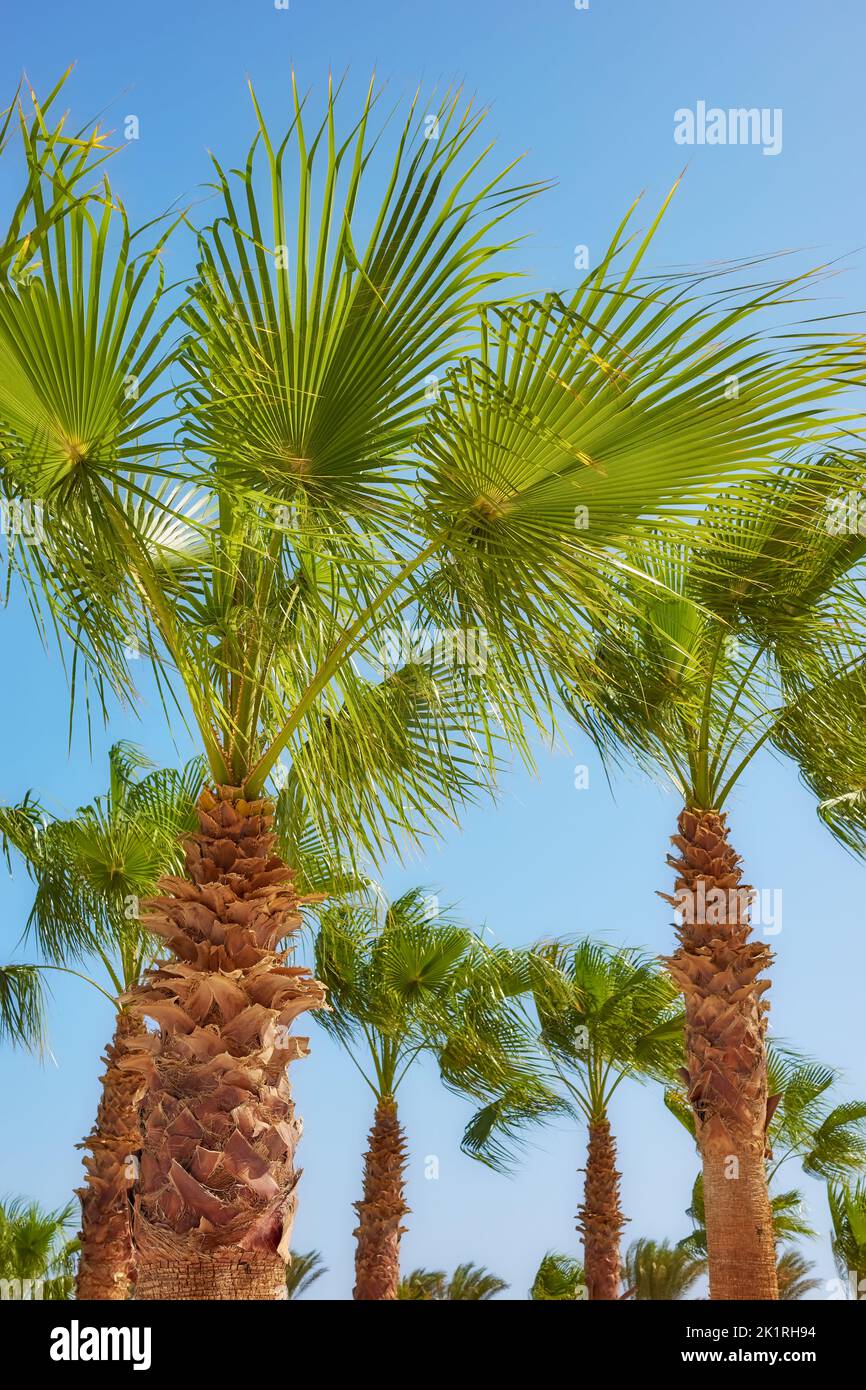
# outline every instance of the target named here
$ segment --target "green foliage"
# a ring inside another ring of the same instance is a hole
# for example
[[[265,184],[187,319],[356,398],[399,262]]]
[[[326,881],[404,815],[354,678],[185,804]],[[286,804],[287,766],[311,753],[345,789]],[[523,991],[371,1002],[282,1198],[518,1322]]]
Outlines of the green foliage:
[[[214,159],[216,216],[197,232],[197,268],[184,296],[164,282],[161,253],[169,237],[187,234],[188,218],[135,233],[107,183],[72,193],[60,131],[23,139],[25,191],[5,249],[15,258],[25,220],[37,227],[40,253],[26,281],[6,279],[0,295],[0,481],[7,495],[45,504],[45,541],[19,536],[8,558],[39,619],[70,656],[72,688],[131,695],[130,642],[149,659],[165,710],[191,714],[214,779],[257,795],[284,762],[316,836],[377,858],[401,841],[418,841],[492,786],[505,744],[530,757],[530,729],[552,725],[559,643],[587,655],[586,619],[619,603],[619,551],[651,521],[668,532],[730,478],[838,428],[824,413],[855,374],[842,338],[791,333],[773,345],[760,337],[761,315],[800,294],[798,282],[718,289],[713,279],[647,276],[641,271],[664,209],[635,243],[629,214],[597,267],[571,295],[516,300],[507,255],[515,247],[512,214],[539,190],[492,164],[480,113],[456,91],[436,100],[434,140],[417,97],[385,150],[374,89],[349,119],[331,84],[318,120],[295,88],[289,131],[273,135],[254,96],[255,138],[241,167],[228,171]],[[487,662],[405,661],[380,680],[374,666],[384,640],[405,624],[415,632],[482,633]],[[732,371],[744,387],[736,402],[722,388]],[[579,507],[589,507],[589,527],[575,527]],[[442,375],[431,402],[424,384]]]
[[[291,1252],[286,1274],[287,1300],[299,1300],[321,1276],[328,1272],[319,1250],[312,1250],[308,1252]]]
[[[578,1259],[556,1252],[546,1252],[536,1272],[529,1296],[531,1301],[554,1301],[586,1299],[586,1290],[583,1268]]]
[[[692,1252],[681,1244],[673,1247],[669,1242],[641,1238],[631,1243],[626,1253],[622,1275],[624,1288],[629,1296],[639,1300],[681,1300],[686,1298],[699,1278],[706,1272],[707,1261],[703,1256]]]
[[[513,967],[514,953],[490,948],[420,888],[411,889],[389,905],[377,898],[329,903],[320,913],[315,948],[315,973],[326,987],[332,1010],[317,1016],[317,1021],[341,1043],[378,1097],[393,1096],[413,1062],[424,1052],[435,1057],[444,1083],[455,1092],[486,1098],[520,1075],[527,1052],[523,1029],[510,1001],[516,986]]]
[[[59,1210],[46,1211],[37,1204],[20,1197],[0,1202],[0,1280],[43,1281],[41,1298],[56,1301],[71,1300],[74,1296],[75,1266],[78,1244],[69,1234],[73,1220],[73,1203]]]
[[[816,1267],[797,1250],[789,1249],[779,1252],[777,1259],[777,1276],[779,1299],[783,1301],[794,1301],[802,1299],[809,1293],[823,1289],[822,1281],[811,1276],[811,1271]]]
[[[796,1157],[810,1176],[833,1180],[843,1179],[866,1167],[866,1102],[854,1101],[831,1104],[831,1093],[841,1076],[838,1070],[803,1058],[790,1050],[774,1046],[768,1050],[768,1081],[770,1093],[781,1097],[768,1130],[773,1156],[772,1175],[788,1157]]]
[[[831,1245],[839,1273],[846,1282],[853,1276],[855,1296],[861,1299],[866,1288],[866,1180],[854,1182],[828,1184],[828,1198],[832,1223]]]
[[[39,967],[25,964],[0,966],[0,1040],[42,1051],[46,1043],[44,990]]]
[[[397,1298],[401,1300],[420,1301],[488,1301],[509,1287],[507,1283],[491,1273],[483,1266],[476,1266],[470,1262],[457,1266],[450,1280],[444,1271],[431,1271],[421,1268],[414,1270],[401,1281],[398,1287]]]
[[[606,1117],[609,1102],[625,1078],[668,1080],[682,1056],[682,1016],[671,981],[656,964],[636,950],[618,949],[587,939],[577,942],[543,941],[517,957],[515,973],[526,1013],[527,1042],[532,1046],[520,1075],[473,1117],[462,1138],[465,1151],[497,1168],[508,1168],[529,1127],[561,1116],[592,1122]]]
[[[771,1043],[768,1047],[768,1089],[770,1096],[777,1098],[767,1130],[767,1138],[772,1157],[768,1164],[768,1178],[772,1180],[786,1161],[796,1158],[809,1176],[829,1179],[843,1178],[866,1167],[866,1102],[855,1101],[832,1104],[832,1091],[842,1076],[838,1070],[804,1057],[790,1048]],[[665,1104],[694,1138],[695,1130],[692,1110],[682,1090],[672,1087],[665,1092]]]
[[[104,952],[131,952],[134,957],[149,949],[137,922],[137,899],[151,894],[160,875],[181,868],[181,836],[196,829],[195,803],[204,773],[200,760],[193,760],[182,770],[154,770],[135,746],[119,742],[109,752],[109,791],[81,808],[70,818],[51,817],[28,793],[18,807],[0,807],[0,826],[6,850],[16,849],[37,889],[26,929],[48,961],[62,965]]]
[[[81,808],[71,818],[51,818],[29,791],[18,806],[0,807],[0,833],[9,866],[13,850],[22,858],[36,891],[24,935],[37,945],[41,962],[0,966],[0,1038],[40,1049],[45,1045],[44,972],[54,969],[66,969],[95,957],[107,970],[112,992],[118,995],[135,984],[155,953],[154,939],[138,924],[138,901],[152,893],[161,874],[179,870],[182,864],[181,838],[196,828],[195,804],[203,776],[202,761],[193,759],[183,770],[155,770],[137,747],[121,741],[109,750],[109,785],[107,793]]]

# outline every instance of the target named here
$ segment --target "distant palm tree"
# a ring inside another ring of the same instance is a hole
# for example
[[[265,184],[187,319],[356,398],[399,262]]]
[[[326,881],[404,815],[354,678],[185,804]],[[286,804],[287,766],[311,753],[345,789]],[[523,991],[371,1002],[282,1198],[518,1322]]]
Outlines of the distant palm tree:
[[[806,1294],[822,1288],[822,1281],[811,1276],[811,1272],[816,1266],[795,1249],[787,1249],[777,1254],[777,1276],[779,1288],[779,1300],[794,1301],[804,1298]]]
[[[312,1250],[308,1252],[291,1252],[287,1268],[286,1278],[287,1300],[296,1300],[328,1271],[318,1250]]]
[[[509,1287],[507,1283],[491,1273],[484,1267],[469,1262],[458,1266],[449,1280],[444,1271],[429,1271],[423,1268],[415,1269],[400,1282],[396,1297],[401,1300],[426,1301],[488,1301]]]
[[[707,1258],[694,1255],[681,1246],[672,1246],[669,1242],[640,1238],[633,1242],[626,1253],[623,1269],[623,1282],[627,1295],[638,1300],[672,1301],[685,1299],[696,1282],[706,1270]]]
[[[565,1114],[588,1129],[588,1148],[578,1226],[584,1242],[584,1267],[589,1300],[620,1298],[620,1238],[626,1219],[621,1209],[615,1138],[608,1118],[611,1099],[625,1078],[670,1078],[682,1053],[682,1016],[672,982],[654,963],[633,950],[617,950],[589,939],[576,942],[542,942],[521,957],[526,976],[526,996],[534,1005],[537,1023],[533,1031],[536,1061],[526,1082],[482,1109],[467,1126],[463,1148],[495,1166],[507,1162],[515,1134],[530,1122]]]
[[[541,1301],[586,1300],[587,1294],[583,1267],[579,1260],[558,1252],[547,1252],[543,1258],[536,1273],[529,1295],[531,1301]]]
[[[3,1285],[3,1296],[7,1298],[39,1298],[55,1301],[74,1299],[75,1281],[75,1262],[79,1243],[69,1237],[73,1215],[73,1204],[51,1211],[45,1211],[36,1203],[20,1197],[0,1202],[0,1281]]]
[[[455,921],[418,887],[388,905],[383,916],[380,903],[333,903],[321,912],[315,947],[315,973],[327,988],[332,1010],[316,1017],[347,1053],[375,1097],[375,1113],[364,1163],[363,1197],[356,1205],[358,1216],[354,1298],[361,1300],[386,1300],[398,1298],[400,1241],[408,1208],[404,1199],[406,1144],[397,1109],[397,1090],[413,1065],[424,1052],[435,1057],[446,1086],[479,1099],[489,1099],[512,1075],[511,1045],[521,1040],[509,1013],[507,995],[512,986],[512,953],[488,947],[472,932]]]

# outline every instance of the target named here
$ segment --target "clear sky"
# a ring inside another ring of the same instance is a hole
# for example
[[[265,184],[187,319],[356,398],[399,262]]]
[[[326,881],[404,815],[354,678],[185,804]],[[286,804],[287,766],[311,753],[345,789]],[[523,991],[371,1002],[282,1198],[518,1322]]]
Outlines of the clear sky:
[[[126,115],[138,115],[141,134],[113,165],[113,178],[136,223],[200,196],[211,149],[231,165],[253,134],[246,79],[251,76],[271,118],[288,117],[290,69],[321,92],[330,69],[349,72],[347,106],[375,69],[396,98],[455,77],[492,107],[491,127],[506,158],[527,150],[526,175],[557,182],[532,208],[523,264],[538,286],[574,283],[574,246],[600,251],[631,199],[646,188],[650,203],[660,201],[688,159],[688,169],[656,248],[657,264],[704,263],[793,248],[802,264],[846,257],[842,271],[826,288],[821,312],[857,311],[865,306],[862,69],[866,12],[859,0],[731,0],[725,5],[687,6],[667,0],[594,0],[582,11],[569,0],[437,0],[433,2],[293,0],[286,12],[267,0],[152,0],[136,5],[50,0],[29,7],[0,0],[0,106],[24,71],[42,93],[76,59],[69,100],[81,122],[107,106],[106,125],[121,132]],[[543,760],[537,780],[517,770],[504,780],[500,804],[476,810],[422,861],[387,871],[389,891],[422,882],[508,944],[546,933],[593,933],[660,952],[671,945],[670,913],[654,892],[670,885],[664,857],[678,809],[676,798],[632,775],[609,787],[591,754],[576,745]],[[865,867],[850,859],[821,828],[795,770],[768,757],[754,763],[730,805],[733,834],[753,884],[782,888],[784,911],[772,992],[774,1034],[845,1070],[844,1096],[866,1095],[861,1023]],[[442,1091],[431,1068],[407,1082],[402,1106],[411,1152],[404,1266],[448,1268],[465,1259],[487,1264],[524,1297],[540,1257],[551,1247],[577,1254],[575,1226],[584,1138],[566,1128],[544,1131],[514,1178],[496,1177],[458,1153],[468,1107]],[[0,1052],[0,1194],[23,1193],[55,1205],[66,1200],[81,1171],[74,1145],[91,1127],[97,1099],[98,1057],[112,1027],[108,1003],[84,985],[55,976],[51,1062]],[[14,801],[30,786],[59,813],[104,790],[106,746],[117,737],[133,737],[158,761],[173,762],[191,750],[178,730],[176,751],[155,703],[144,697],[136,716],[117,714],[108,733],[96,730],[92,757],[81,729],[68,753],[63,672],[37,645],[26,610],[16,603],[0,614],[2,643],[0,799]],[[314,1293],[341,1299],[351,1294],[352,1228],[371,1098],[349,1062],[314,1028],[312,1058],[293,1066],[292,1078],[306,1126],[296,1248],[319,1247],[331,1271]],[[697,1162],[691,1142],[648,1087],[619,1090],[612,1115],[620,1144],[627,1236],[680,1237]],[[755,146],[681,146],[674,142],[674,112],[698,104],[782,109],[782,151],[771,157]],[[31,900],[23,870],[10,879],[0,870],[0,948],[11,957]],[[823,1188],[802,1179],[811,1215],[823,1235],[810,1251],[823,1277],[833,1277]],[[590,765],[589,788],[574,789],[574,763]],[[428,1155],[439,1157],[439,1180],[423,1176]]]

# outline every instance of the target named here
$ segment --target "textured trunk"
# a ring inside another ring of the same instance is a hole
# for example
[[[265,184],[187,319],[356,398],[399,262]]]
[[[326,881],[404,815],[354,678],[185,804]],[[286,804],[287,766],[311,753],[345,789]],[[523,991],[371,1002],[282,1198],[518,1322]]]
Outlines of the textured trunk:
[[[138,1263],[137,1299],[224,1300],[285,1297],[284,1276],[295,1206],[294,1152],[300,1133],[286,1073],[287,1062],[308,1052],[307,1039],[290,1035],[290,1025],[301,1012],[324,1005],[324,989],[304,968],[288,966],[279,942],[301,924],[291,871],[272,852],[272,805],[267,801],[246,802],[236,788],[220,788],[217,796],[204,791],[197,807],[201,831],[186,844],[187,878],[165,878],[159,885],[162,895],[146,905],[145,926],[165,940],[174,958],[160,962],[126,998],[132,1012],[155,1021],[159,1031],[127,1042],[124,1066],[144,1079],[140,1177],[135,1203],[134,1239]]]
[[[584,1244],[584,1272],[589,1300],[618,1300],[620,1296],[620,1240],[625,1221],[620,1204],[620,1175],[616,1167],[616,1145],[607,1119],[590,1124],[584,1188],[584,1201],[578,1212],[577,1228]]]
[[[404,1172],[406,1160],[405,1138],[398,1120],[396,1103],[392,1097],[383,1097],[377,1104],[364,1165],[364,1198],[354,1205],[360,1222],[354,1232],[357,1239],[355,1263],[356,1280],[353,1295],[355,1300],[396,1300],[400,1277],[399,1264],[400,1239],[406,1228],[400,1223],[409,1210],[404,1199]]]
[[[136,1290],[137,1300],[200,1301],[272,1301],[286,1298],[285,1272],[286,1264],[282,1256],[258,1252],[251,1252],[241,1257],[217,1253],[201,1259],[151,1261],[142,1267]]]
[[[768,946],[750,939],[748,888],[741,884],[740,858],[729,844],[726,817],[718,812],[685,810],[679,815],[679,833],[672,839],[680,855],[667,857],[677,873],[673,902],[678,910],[678,950],[666,963],[685,1000],[686,1079],[703,1165],[711,1299],[775,1300],[778,1296],[772,1217],[764,1164],[768,1107],[765,1035],[769,1005],[761,998],[770,981],[758,978],[773,960]]]
[[[81,1202],[82,1224],[80,1233],[81,1249],[77,1278],[78,1300],[119,1301],[131,1298],[134,1276],[130,1191],[134,1175],[134,1158],[140,1147],[139,1106],[143,1087],[140,1076],[121,1067],[126,1041],[144,1032],[142,1022],[124,1009],[118,1015],[114,1036],[104,1055],[105,1070],[94,1129],[80,1147],[87,1151],[83,1161],[87,1174],[85,1187],[76,1190]]]

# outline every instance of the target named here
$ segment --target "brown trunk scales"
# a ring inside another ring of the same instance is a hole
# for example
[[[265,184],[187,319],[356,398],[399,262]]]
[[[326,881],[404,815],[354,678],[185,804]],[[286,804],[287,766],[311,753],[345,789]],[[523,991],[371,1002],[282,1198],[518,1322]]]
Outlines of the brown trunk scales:
[[[677,874],[674,898],[662,895],[681,910],[677,931],[680,948],[665,963],[685,998],[685,1040],[687,1088],[702,1157],[711,1299],[775,1300],[778,1296],[773,1228],[765,1165],[768,1106],[765,1036],[769,1006],[761,997],[771,984],[758,976],[771,965],[772,954],[766,945],[752,940],[745,886],[741,884],[740,858],[729,844],[726,817],[718,812],[685,809],[679,816],[678,833],[671,841],[680,853],[667,857]]]
[[[77,1300],[121,1301],[130,1298],[135,1280],[131,1222],[130,1190],[134,1175],[133,1157],[140,1149],[139,1106],[142,1088],[140,1077],[120,1066],[126,1040],[144,1032],[141,1022],[124,1009],[118,1015],[114,1035],[102,1059],[107,1069],[101,1078],[102,1088],[94,1129],[80,1147],[87,1151],[83,1161],[87,1174],[84,1187],[76,1190],[81,1202],[81,1249],[77,1277]]]
[[[286,1063],[308,1053],[308,1039],[289,1034],[291,1023],[304,1010],[325,1006],[324,989],[304,968],[286,965],[289,952],[278,944],[301,924],[291,871],[273,852],[273,806],[266,800],[246,802],[237,787],[202,793],[197,810],[201,830],[186,843],[187,878],[167,877],[158,884],[161,894],[145,905],[144,926],[163,938],[173,957],[159,963],[125,999],[133,1013],[155,1021],[159,1029],[127,1043],[124,1066],[143,1077],[141,1165],[135,1202],[134,1239],[138,1262],[137,1299],[214,1300],[282,1299],[298,1177],[293,1158],[302,1127],[294,1112]]]
[[[584,1275],[589,1300],[618,1300],[620,1296],[620,1239],[625,1222],[620,1203],[620,1175],[616,1167],[616,1144],[607,1119],[590,1123],[583,1205],[578,1210],[577,1229],[582,1238],[584,1249]]]
[[[373,1124],[368,1137],[369,1147],[365,1155],[363,1199],[354,1204],[360,1222],[353,1233],[357,1239],[355,1266],[356,1279],[353,1295],[354,1300],[396,1300],[400,1277],[399,1254],[400,1239],[406,1228],[400,1223],[409,1210],[404,1199],[404,1173],[407,1155],[404,1133],[398,1121],[396,1101],[391,1097],[383,1097],[377,1103]]]

